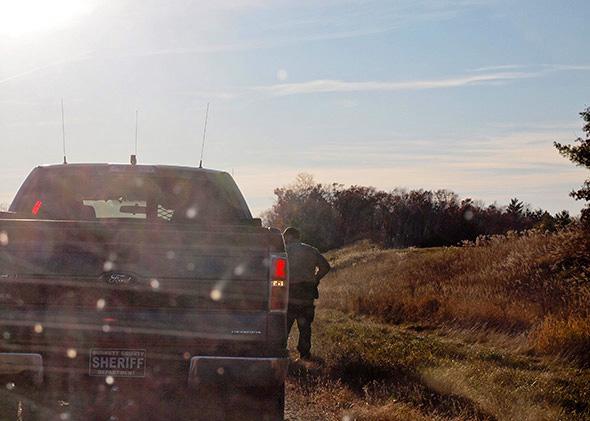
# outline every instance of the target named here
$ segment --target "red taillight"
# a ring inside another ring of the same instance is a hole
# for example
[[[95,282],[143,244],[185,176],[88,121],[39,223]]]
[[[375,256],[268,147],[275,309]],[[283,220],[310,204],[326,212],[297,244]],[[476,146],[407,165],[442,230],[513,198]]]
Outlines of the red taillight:
[[[285,255],[275,255],[271,256],[270,285],[270,311],[286,311],[288,302],[288,276],[287,259]]]
[[[42,206],[42,201],[38,200],[34,205],[32,208],[32,214],[36,216],[41,208]]]
[[[284,279],[286,278],[286,274],[287,260],[283,258],[276,258],[275,261],[274,272],[274,276],[275,278]]]

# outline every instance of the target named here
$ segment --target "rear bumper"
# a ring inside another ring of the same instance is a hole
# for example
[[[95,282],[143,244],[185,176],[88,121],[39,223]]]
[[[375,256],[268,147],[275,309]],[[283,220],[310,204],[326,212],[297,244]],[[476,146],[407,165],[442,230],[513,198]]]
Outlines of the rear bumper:
[[[216,384],[225,383],[240,384],[246,386],[279,386],[283,384],[287,375],[288,365],[288,358],[253,358],[231,357],[201,356],[191,357],[188,381],[190,386],[196,386],[204,384]]]
[[[43,360],[41,354],[31,353],[0,353],[0,375],[29,375],[34,384],[40,385],[43,381]]]
[[[187,378],[189,386],[194,387],[201,385],[224,384],[230,383],[246,386],[281,386],[284,382],[287,374],[289,362],[288,358],[268,357],[231,357],[209,356],[195,356],[190,359],[190,365]],[[11,376],[21,376],[26,375],[35,385],[42,385],[44,377],[44,362],[41,354],[33,353],[0,353],[0,376],[6,375]]]

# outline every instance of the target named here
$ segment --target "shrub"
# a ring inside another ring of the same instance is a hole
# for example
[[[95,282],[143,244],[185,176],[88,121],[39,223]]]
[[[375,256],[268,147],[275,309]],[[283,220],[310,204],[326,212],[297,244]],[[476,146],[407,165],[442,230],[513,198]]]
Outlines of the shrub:
[[[576,360],[586,367],[590,366],[590,318],[586,317],[572,316],[564,318],[548,315],[540,325],[531,335],[532,342],[536,350],[543,353],[559,354]]]

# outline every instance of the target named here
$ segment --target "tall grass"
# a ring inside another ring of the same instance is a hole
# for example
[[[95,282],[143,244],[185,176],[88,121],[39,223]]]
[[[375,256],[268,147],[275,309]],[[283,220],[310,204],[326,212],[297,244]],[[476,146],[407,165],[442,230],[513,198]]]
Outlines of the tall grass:
[[[397,326],[376,321],[371,317],[348,314],[335,310],[320,309],[314,322],[313,351],[315,358],[313,363],[294,361],[290,366],[290,387],[296,391],[300,406],[322,408],[323,415],[308,413],[300,419],[361,420],[399,421],[403,420],[462,421],[472,420],[525,421],[560,420],[590,420],[590,370],[581,369],[565,361],[553,358],[539,358],[505,344],[521,340],[499,332],[487,336],[505,337],[508,342],[489,341],[479,343],[468,340],[470,331],[447,329],[422,330],[414,323]],[[291,336],[289,346],[295,356],[296,337]]]
[[[335,269],[321,284],[321,306],[371,316],[389,322],[418,322],[436,325],[442,324],[471,329],[499,330],[510,333],[527,333],[531,347],[541,352],[566,354],[590,365],[590,235],[577,227],[555,233],[531,232],[481,238],[476,242],[459,247],[426,249],[384,250],[365,242],[333,252],[328,255]]]

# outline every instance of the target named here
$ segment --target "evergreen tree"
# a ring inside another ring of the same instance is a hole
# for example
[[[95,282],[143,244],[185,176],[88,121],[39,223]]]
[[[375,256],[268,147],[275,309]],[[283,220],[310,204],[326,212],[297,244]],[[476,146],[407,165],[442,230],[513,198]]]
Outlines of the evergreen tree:
[[[523,212],[524,208],[524,203],[520,201],[516,198],[512,198],[507,208],[507,213],[508,213],[515,216],[521,216]]]
[[[569,159],[577,165],[590,169],[590,106],[583,111],[580,114],[584,122],[583,130],[585,134],[585,138],[577,138],[574,145],[565,145],[558,142],[553,142],[560,154]],[[578,200],[590,201],[590,178],[584,181],[584,183],[580,189],[576,191],[572,191],[570,195]],[[582,219],[586,224],[590,224],[590,207],[587,205],[582,211]]]
[[[567,226],[572,223],[572,219],[568,211],[567,210],[563,210],[560,212],[555,214],[554,218],[556,226],[560,228],[563,228]]]

